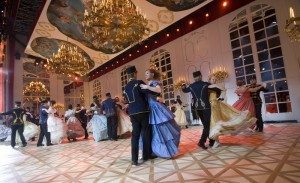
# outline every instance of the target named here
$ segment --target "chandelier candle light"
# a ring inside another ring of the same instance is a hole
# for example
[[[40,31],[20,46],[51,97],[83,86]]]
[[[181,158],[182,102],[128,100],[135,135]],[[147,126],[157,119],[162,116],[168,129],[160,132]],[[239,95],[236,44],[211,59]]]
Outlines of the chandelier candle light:
[[[92,41],[92,43],[96,48],[109,47],[115,52],[120,51],[129,46],[142,40],[145,35],[149,34],[149,28],[147,28],[148,22],[146,18],[146,15],[142,15],[141,10],[136,6],[129,0],[94,0],[91,9],[86,9],[84,15],[84,19],[82,23],[84,30],[84,36]]]
[[[48,59],[47,58],[47,62],[46,69],[49,71],[60,75],[64,75],[69,77],[74,76],[83,76],[88,73],[89,70],[93,68],[92,63],[89,63],[82,53],[79,52],[76,46],[69,46],[65,44],[62,44],[57,53],[55,55],[54,52],[52,58]]]
[[[50,93],[49,92],[45,85],[41,82],[33,81],[28,84],[30,85],[26,85],[23,91],[23,94],[26,96],[49,96]]]
[[[187,84],[188,86],[188,84],[187,80],[183,77],[179,77],[179,79],[175,81],[174,86],[175,90],[181,90],[182,86],[182,85]]]
[[[210,76],[214,76],[216,79],[218,83],[224,82],[225,79],[228,78],[229,75],[225,67],[223,67],[219,66],[221,67],[214,68]]]
[[[285,31],[288,35],[291,41],[293,42],[297,41],[300,42],[300,24],[299,26],[300,21],[300,17],[295,17],[295,15],[294,11],[292,7],[291,6],[289,11],[290,13],[290,18],[287,20],[286,21]]]

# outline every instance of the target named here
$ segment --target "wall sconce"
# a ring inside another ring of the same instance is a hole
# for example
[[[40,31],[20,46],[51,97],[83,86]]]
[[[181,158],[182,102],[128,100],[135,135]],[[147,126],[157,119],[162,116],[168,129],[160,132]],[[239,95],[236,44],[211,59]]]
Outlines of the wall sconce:
[[[300,17],[295,17],[295,15],[294,11],[292,7],[291,6],[289,10],[290,16],[291,17],[287,20],[286,21],[285,29],[284,29],[286,33],[287,33],[289,37],[292,42],[296,42],[296,41],[300,42]]]

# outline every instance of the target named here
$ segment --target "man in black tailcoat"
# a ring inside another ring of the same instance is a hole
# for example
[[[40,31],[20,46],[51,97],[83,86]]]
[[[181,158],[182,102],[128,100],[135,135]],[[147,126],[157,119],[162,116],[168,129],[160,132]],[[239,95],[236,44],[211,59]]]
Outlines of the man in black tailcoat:
[[[211,108],[209,100],[209,94],[208,87],[210,83],[202,81],[202,75],[200,71],[197,71],[193,73],[193,75],[195,82],[189,85],[190,86],[182,85],[182,91],[185,93],[191,93],[194,99],[194,104],[197,115],[199,116],[203,125],[203,129],[201,137],[198,143],[198,147],[199,146],[203,149],[208,149],[205,145],[206,141],[209,136],[210,125],[211,115]],[[214,141],[210,139],[210,141],[209,145],[213,147]]]
[[[83,139],[88,139],[87,124],[88,118],[87,120],[86,109],[84,107],[79,104],[77,104],[75,113],[75,117],[80,121],[83,128],[85,132],[85,138]]]
[[[260,92],[267,92],[268,90],[265,85],[259,84],[257,84],[257,81],[255,77],[252,77],[250,80],[250,88],[261,88],[255,91],[251,92],[251,96],[255,105],[255,114],[257,119],[256,123],[256,127],[255,130],[259,132],[263,132],[263,122],[261,109],[262,107],[262,100],[260,96]]]
[[[0,115],[10,115],[13,117],[12,122],[13,120],[11,127],[12,132],[11,133],[11,144],[12,148],[14,148],[16,144],[16,140],[15,142],[16,137],[16,133],[18,130],[18,133],[22,142],[23,147],[24,147],[28,144],[27,143],[23,134],[24,130],[24,125],[23,116],[24,116],[26,112],[25,110],[21,108],[21,102],[15,102],[15,108],[11,110],[4,113],[0,113]]]

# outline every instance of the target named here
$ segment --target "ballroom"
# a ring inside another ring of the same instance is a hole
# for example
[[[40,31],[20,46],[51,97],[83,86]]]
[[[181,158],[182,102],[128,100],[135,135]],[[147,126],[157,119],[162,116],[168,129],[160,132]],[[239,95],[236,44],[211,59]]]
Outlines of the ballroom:
[[[253,183],[296,183],[300,181],[300,0],[0,0],[0,183],[21,183],[54,182],[87,183],[91,182],[108,183]]]

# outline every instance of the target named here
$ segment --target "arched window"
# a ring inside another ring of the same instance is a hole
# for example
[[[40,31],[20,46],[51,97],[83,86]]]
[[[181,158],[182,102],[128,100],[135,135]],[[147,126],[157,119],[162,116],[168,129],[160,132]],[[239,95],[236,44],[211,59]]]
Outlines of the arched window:
[[[78,104],[82,105],[83,107],[84,103],[84,86],[82,82],[80,86],[78,86],[76,85],[80,83],[75,84],[77,83],[73,83],[75,82],[71,83],[72,87],[71,87],[68,93],[65,93],[65,107],[67,107],[71,104],[74,107]]]
[[[126,71],[127,67],[124,67],[121,72],[121,83],[122,93],[124,90],[124,88],[128,82],[128,76]]]
[[[174,100],[174,90],[173,77],[171,65],[170,53],[167,51],[163,49],[161,49],[153,54],[150,60],[150,62],[156,66],[162,74],[162,84],[163,90],[162,95],[163,99],[164,97],[165,103],[168,107],[170,105],[172,100]]]
[[[249,80],[253,76],[260,78],[262,82],[267,83],[267,87],[269,91],[264,94],[264,98],[267,112],[272,113],[292,112],[291,106],[284,64],[284,59],[282,51],[275,9],[265,4],[250,6],[250,9],[245,9],[237,15],[229,26],[229,32],[231,43],[236,79],[244,81],[244,84],[249,84]]]
[[[97,96],[100,100],[102,98],[101,91],[102,93],[101,86],[101,81],[100,83],[99,79],[95,79],[97,80],[94,80],[93,85],[93,96]]]
[[[281,47],[281,43],[280,39],[278,26],[275,9],[270,6],[266,5],[257,5],[251,7],[252,22],[257,53],[259,66],[259,69],[262,82],[266,82],[269,92],[264,95],[267,111],[273,113],[291,112],[290,95],[289,97],[288,84],[286,78],[286,74],[284,66],[284,59]]]
[[[234,61],[234,66],[235,70],[236,80],[242,80],[245,84],[249,84],[250,78],[254,76],[255,76],[255,69],[252,49],[249,28],[248,21],[246,17],[246,10],[244,10],[238,14],[233,20],[229,27],[230,36],[232,52]]]

